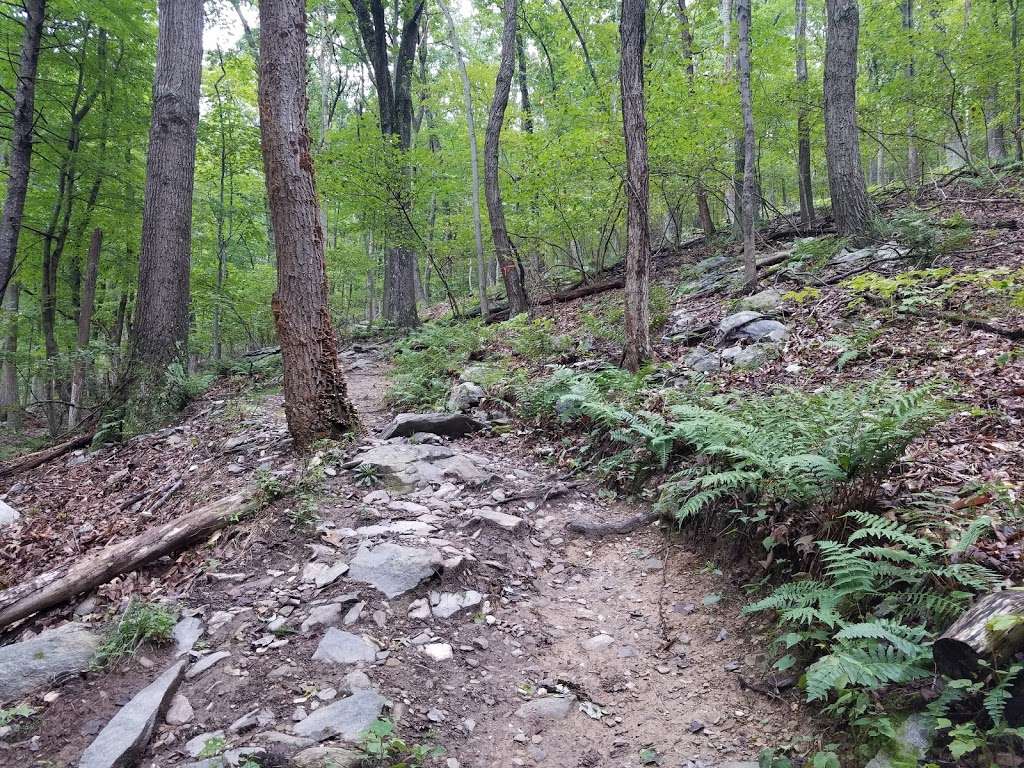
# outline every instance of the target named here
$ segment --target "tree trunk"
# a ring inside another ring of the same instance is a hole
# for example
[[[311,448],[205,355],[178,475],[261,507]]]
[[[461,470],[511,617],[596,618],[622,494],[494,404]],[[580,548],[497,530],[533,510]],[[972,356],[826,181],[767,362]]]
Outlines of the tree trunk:
[[[859,16],[857,0],[826,0],[827,21],[824,78],[824,116],[826,140],[826,157],[833,215],[838,233],[842,236],[864,236],[872,228],[873,207],[868,197],[861,161],[856,113],[857,54],[859,30]]]
[[[72,378],[68,419],[71,426],[76,426],[80,419],[80,411],[88,366],[88,351],[92,319],[95,303],[96,286],[103,234],[101,229],[97,228],[92,233],[86,268],[85,278],[82,291],[78,323],[77,348],[77,358],[74,365]]]
[[[18,329],[20,289],[19,283],[12,281],[4,295],[2,304],[5,323],[6,327],[2,363],[0,367],[0,419],[5,419],[7,427],[16,431],[21,428],[21,413],[17,375]]]
[[[693,37],[686,0],[677,0],[677,13],[680,21],[681,37],[687,80],[690,87],[690,95],[694,95],[695,66],[693,46]],[[708,199],[707,189],[699,173],[694,184],[694,191],[701,228],[708,238],[715,234],[715,227]],[[677,239],[682,235],[677,230]]]
[[[907,127],[907,185],[912,190],[917,190],[922,180],[922,171],[919,151],[916,142],[916,133],[917,129],[914,114],[916,110],[913,89],[916,75],[914,49],[913,20],[913,6],[914,0],[904,0],[901,4],[902,14],[902,26],[909,39],[909,47],[910,53],[904,69],[904,73],[907,80],[907,87],[911,94],[908,104],[911,112]]]
[[[1015,148],[1015,161],[1020,162],[1024,161],[1024,132],[1022,132],[1022,66],[1020,50],[1020,39],[1019,16],[1020,0],[1012,0],[1010,4],[1011,20],[1011,45],[1013,64],[1013,92],[1014,96],[1013,113],[1013,129]]]
[[[648,210],[649,178],[644,87],[644,53],[646,38],[646,0],[622,0],[620,20],[620,66],[619,73],[626,158],[627,236],[624,296],[625,304],[625,340],[623,364],[629,371],[636,371],[651,357],[649,289],[650,255]]]
[[[176,358],[184,359],[188,340],[190,259],[191,255],[192,206],[202,58],[203,0],[159,0],[159,27],[152,116],[147,164],[139,271],[139,283],[132,347],[132,360],[148,368],[147,375],[162,378],[167,365]]]
[[[595,87],[598,87],[598,81],[586,43],[585,39],[570,10],[565,0],[559,0],[561,6],[580,45],[586,66]]]
[[[989,621],[1000,616],[1007,617],[1024,613],[1024,591],[1017,589],[1010,589],[988,594],[978,599],[933,645],[933,655],[936,668],[939,672],[955,679],[966,679],[974,677],[979,672],[979,662],[983,660],[992,664],[998,664],[1024,647],[1024,624],[1013,625],[1008,630],[994,631],[989,630]]]
[[[505,286],[512,316],[529,311],[529,304],[525,289],[523,269],[516,255],[507,231],[499,178],[499,143],[513,75],[517,20],[517,0],[504,0],[504,23],[501,48],[501,58],[485,136],[485,193],[496,256]]]
[[[796,0],[796,24],[795,28],[796,58],[795,68],[799,103],[797,118],[798,162],[798,178],[800,205],[800,220],[803,225],[809,225],[815,217],[811,169],[811,152],[808,101],[809,97],[807,85],[808,75],[806,52],[807,0]]]
[[[35,118],[34,99],[42,29],[45,11],[45,0],[27,0],[24,4],[26,13],[17,82],[12,115],[13,125],[11,134],[7,173],[8,179],[2,219],[0,223],[0,298],[4,293],[13,273],[32,159],[32,137]]]
[[[529,93],[525,52],[522,37],[517,30],[516,39],[516,45],[518,68],[518,82],[520,94],[520,104],[523,114],[523,130],[527,133],[533,133],[534,129],[532,110]]]
[[[994,165],[1004,162],[1006,158],[1005,133],[1004,126],[999,115],[999,95],[998,84],[993,84],[985,101],[987,157],[990,165]]]
[[[444,0],[438,0],[440,9],[445,17],[449,31],[450,41],[455,53],[462,83],[464,106],[471,161],[472,206],[477,270],[477,290],[481,311],[481,317],[486,320],[489,314],[488,298],[486,292],[486,276],[484,266],[485,259],[482,235],[482,220],[480,206],[479,151],[475,127],[471,88],[463,51],[450,10]]]
[[[756,287],[757,278],[754,237],[754,192],[756,168],[756,139],[753,116],[750,78],[751,74],[750,39],[751,15],[751,0],[737,0],[737,14],[739,41],[738,50],[739,88],[743,123],[744,171],[742,189],[742,219],[741,224],[743,239],[744,286],[748,292],[753,292]]]
[[[307,121],[306,66],[306,17],[304,0],[261,0],[259,103],[262,153],[277,254],[277,287],[272,306],[282,352],[286,417],[296,448],[305,449],[320,437],[334,437],[353,428],[356,420],[337,355],[337,346],[329,309],[323,233],[314,176]]]

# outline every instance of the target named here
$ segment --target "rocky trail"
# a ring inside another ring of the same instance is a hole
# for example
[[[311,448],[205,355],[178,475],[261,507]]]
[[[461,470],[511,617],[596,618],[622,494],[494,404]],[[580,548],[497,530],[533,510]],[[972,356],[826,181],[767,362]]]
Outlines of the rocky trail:
[[[409,745],[444,748],[427,765],[479,767],[502,766],[754,766],[761,748],[815,740],[794,694],[757,685],[765,676],[767,643],[740,613],[740,591],[710,562],[656,524],[623,536],[588,538],[566,530],[570,519],[621,520],[643,511],[584,482],[567,483],[536,457],[544,449],[536,435],[509,428],[451,439],[421,433],[384,440],[376,436],[390,415],[383,404],[387,370],[377,349],[358,349],[346,357],[351,391],[368,429],[362,442],[313,460],[321,480],[314,491],[285,497],[173,559],[165,557],[139,576],[122,579],[9,636],[20,641],[0,648],[0,701],[28,704],[36,713],[0,726],[0,765],[104,768],[132,763],[150,766],[355,766],[365,757],[355,750],[359,734],[383,717]],[[214,498],[244,483],[294,477],[301,471],[287,451],[280,396],[265,395],[238,412],[234,395],[206,405],[204,420],[223,413],[216,441],[192,440],[207,452],[192,474],[206,472]],[[86,671],[109,608],[134,589],[181,607],[172,645],[144,647],[133,658],[106,671]],[[80,467],[117,457],[68,457]],[[203,483],[186,480],[186,491],[202,499]],[[157,455],[173,430],[145,449]]]

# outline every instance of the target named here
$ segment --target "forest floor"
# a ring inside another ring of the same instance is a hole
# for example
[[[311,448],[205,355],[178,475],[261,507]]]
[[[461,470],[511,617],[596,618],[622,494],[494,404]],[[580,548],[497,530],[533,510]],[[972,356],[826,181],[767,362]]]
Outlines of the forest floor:
[[[769,627],[740,613],[749,598],[742,587],[764,576],[754,557],[739,561],[717,542],[681,538],[671,527],[655,523],[626,536],[587,538],[565,530],[569,519],[623,520],[647,509],[580,474],[566,486],[567,467],[581,458],[582,442],[520,423],[441,443],[381,440],[380,430],[394,415],[383,399],[389,385],[389,346],[369,344],[345,352],[346,376],[365,429],[359,439],[304,460],[291,453],[279,392],[238,378],[221,382],[189,406],[178,425],[91,452],[80,451],[18,476],[2,497],[24,516],[0,541],[0,589],[68,563],[247,485],[284,484],[296,490],[191,547],[18,626],[2,639],[9,645],[71,620],[99,633],[132,597],[175,604],[187,625],[202,623],[202,634],[175,645],[148,646],[107,670],[74,673],[19,697],[0,697],[0,707],[25,702],[36,712],[0,721],[0,766],[73,766],[106,723],[181,653],[195,662],[150,740],[142,765],[215,767],[243,763],[249,747],[258,766],[355,765],[356,756],[336,743],[300,736],[311,718],[345,701],[359,703],[347,720],[366,724],[388,716],[405,742],[445,748],[426,764],[483,768],[511,766],[753,766],[762,747],[789,747],[801,755],[843,738],[801,705],[799,689],[763,685],[772,660]],[[912,445],[885,486],[888,499],[905,499],[924,491],[944,499],[950,520],[970,517],[995,499],[979,490],[997,482],[1018,490],[1024,471],[1024,365],[1019,351],[1020,301],[1024,290],[1024,236],[1011,223],[1024,221],[1020,180],[1012,178],[997,188],[963,185],[934,190],[922,202],[938,220],[971,223],[970,237],[924,264],[905,258],[811,269],[813,255],[767,275],[764,284],[791,294],[778,312],[790,334],[754,371],[718,361],[706,377],[718,391],[764,392],[775,385],[813,388],[866,381],[885,373],[907,386],[939,382],[958,405],[950,418]],[[686,340],[665,335],[657,356],[685,371],[697,350],[689,326],[717,322],[738,308],[728,285],[707,287],[707,249],[695,248],[658,276],[670,293],[669,320]],[[395,449],[416,451],[422,484],[350,470],[367,451]],[[546,309],[559,332],[581,338],[587,313],[601,319],[614,301],[608,294]],[[1014,580],[1021,578],[1020,536],[987,545],[992,565]],[[859,287],[834,278],[852,270],[893,278],[916,266],[926,269],[893,287],[876,276]],[[598,342],[589,357],[615,356]],[[396,544],[400,562],[381,562]],[[967,315],[990,326],[965,325]]]

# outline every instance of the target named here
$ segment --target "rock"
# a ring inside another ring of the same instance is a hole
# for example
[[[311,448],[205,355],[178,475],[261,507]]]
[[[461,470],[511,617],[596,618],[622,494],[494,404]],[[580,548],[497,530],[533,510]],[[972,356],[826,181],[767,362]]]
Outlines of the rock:
[[[376,661],[377,647],[358,635],[331,627],[321,640],[312,658],[316,660],[345,664],[351,664],[361,662],[371,662]]]
[[[675,337],[688,337],[693,334],[695,330],[703,325],[700,315],[681,309],[675,309],[668,317],[663,336],[665,341],[670,341]]]
[[[476,509],[473,513],[473,520],[480,521],[496,526],[510,532],[517,530],[526,523],[522,518],[495,510],[488,507]]]
[[[895,748],[888,746],[883,748],[866,764],[864,768],[892,768],[906,764],[916,764],[924,758],[930,747],[934,736],[934,721],[922,714],[916,713],[909,716],[897,729],[895,737],[891,741]]]
[[[436,602],[431,598],[430,610],[434,616],[445,618],[449,617],[462,610],[473,607],[481,603],[483,596],[478,592],[470,590],[462,593],[439,593]]]
[[[309,563],[304,567],[302,575],[303,580],[307,582],[313,582],[317,588],[322,588],[331,584],[348,571],[349,565],[340,561],[331,565],[315,561]]]
[[[369,677],[363,672],[357,669],[349,672],[345,677],[343,682],[345,690],[350,693],[354,693],[358,691],[372,689],[373,685]]]
[[[84,751],[78,764],[79,768],[117,768],[133,765],[145,750],[159,717],[176,691],[187,664],[186,659],[180,659],[166,670],[153,682],[144,688],[119,710]]]
[[[362,765],[366,757],[364,752],[336,747],[317,746],[305,749],[293,756],[292,763],[298,768],[357,768]]]
[[[175,626],[172,632],[172,636],[175,642],[175,655],[180,656],[191,651],[197,641],[203,632],[203,624],[200,618],[195,616],[182,618]]]
[[[534,730],[538,730],[547,724],[565,719],[571,712],[576,702],[575,696],[546,696],[529,701],[520,706],[515,712],[515,716],[527,722]]]
[[[352,605],[346,614],[343,620],[344,625],[348,626],[357,623],[362,614],[362,612],[365,606],[365,602],[360,601]]]
[[[94,596],[90,596],[81,601],[75,608],[73,613],[76,618],[80,618],[88,615],[94,612],[98,605],[98,599]]]
[[[183,765],[182,768],[235,768],[245,765],[260,764],[253,761],[245,762],[250,758],[264,753],[265,749],[258,747],[242,747],[227,750],[220,755]]]
[[[755,341],[767,340],[773,342],[778,342],[783,340],[788,337],[789,333],[788,329],[785,325],[778,321],[769,319],[762,319],[747,324],[737,330],[737,334]]]
[[[393,443],[378,446],[362,453],[353,459],[352,466],[361,466],[375,470],[383,476],[382,480],[394,490],[405,491],[418,487],[441,483],[451,479],[470,485],[479,485],[487,481],[493,475],[484,468],[488,462],[483,457],[466,452],[456,451],[449,446],[424,444],[420,445]]]
[[[386,440],[396,437],[409,437],[416,433],[429,433],[453,438],[457,438],[482,429],[486,426],[483,422],[460,413],[428,413],[422,414],[404,413],[398,415],[387,425],[383,429],[381,437]]]
[[[194,711],[188,698],[182,694],[175,694],[166,713],[165,720],[167,724],[174,726],[182,725],[191,721],[194,716]]]
[[[301,623],[300,628],[303,633],[316,626],[335,626],[341,622],[342,610],[342,603],[335,602],[317,606],[312,608],[308,617]]]
[[[721,357],[725,361],[730,362],[733,366],[743,369],[756,369],[762,365],[767,361],[769,356],[767,347],[765,345],[755,344],[748,347],[744,347],[734,346],[722,351]]]
[[[363,690],[329,705],[320,708],[295,725],[294,730],[296,735],[321,741],[335,736],[353,742],[378,718],[385,704],[385,699],[376,690]]]
[[[384,543],[372,548],[360,548],[350,564],[349,579],[370,584],[382,592],[389,598],[393,598],[414,588],[440,570],[442,563],[442,558],[436,550],[405,547],[389,543]]]
[[[453,658],[453,650],[451,645],[446,643],[426,643],[422,649],[425,655],[436,661],[444,661]]]
[[[211,668],[219,662],[231,656],[231,653],[227,651],[219,651],[202,656],[196,661],[192,665],[185,674],[185,678],[189,680],[195,679]]]
[[[81,624],[72,622],[44,631],[37,636],[21,642],[0,647],[0,703],[18,698],[37,689],[48,685],[55,679],[64,675],[77,673],[89,667],[91,661],[100,643],[100,638]]]
[[[4,501],[0,500],[0,528],[16,523],[20,518],[20,513]]]
[[[467,381],[456,383],[452,388],[447,403],[447,409],[454,413],[463,412],[475,407],[481,403],[485,396],[485,392],[478,384]]]
[[[581,642],[583,649],[589,652],[593,652],[607,648],[614,643],[614,638],[606,633],[601,633]]]
[[[718,330],[718,335],[721,340],[727,338],[736,331],[745,325],[763,317],[762,313],[754,311],[741,311],[727,316],[719,323]]]
[[[733,259],[727,256],[718,255],[709,257],[698,262],[691,267],[692,271],[697,274],[705,274],[711,271],[715,271],[722,267],[733,265]]]
[[[738,307],[741,311],[752,311],[767,314],[772,313],[780,307],[783,301],[781,292],[773,288],[768,288],[750,296],[744,298],[739,302]]]
[[[193,757],[198,757],[208,748],[207,746],[210,742],[223,743],[225,739],[225,735],[223,730],[218,730],[199,734],[188,740],[184,746],[187,753]],[[211,752],[214,745],[210,745]],[[206,756],[209,756],[209,751]]]
[[[708,350],[702,346],[698,346],[684,359],[684,365],[688,368],[697,372],[706,373],[719,370],[721,367],[721,359],[718,353]]]
[[[424,620],[431,616],[431,609],[429,601],[425,599],[418,599],[409,604],[408,613],[409,618]]]
[[[258,715],[260,712],[259,707],[246,713],[231,723],[228,728],[228,732],[234,734],[250,730],[260,725]]]

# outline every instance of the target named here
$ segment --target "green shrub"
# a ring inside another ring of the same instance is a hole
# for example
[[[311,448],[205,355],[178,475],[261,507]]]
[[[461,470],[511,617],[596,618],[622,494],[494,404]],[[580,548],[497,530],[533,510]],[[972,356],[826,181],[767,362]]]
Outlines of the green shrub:
[[[451,377],[459,372],[474,354],[480,351],[486,341],[481,321],[430,323],[397,344],[394,360],[393,384],[388,394],[389,403],[400,408],[439,408],[443,406],[450,386]]]
[[[108,632],[93,661],[93,666],[98,669],[110,666],[134,654],[144,642],[163,643],[169,641],[176,621],[176,612],[165,606],[132,599],[117,622]]]

